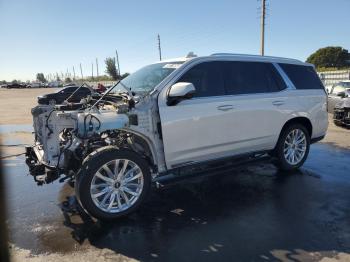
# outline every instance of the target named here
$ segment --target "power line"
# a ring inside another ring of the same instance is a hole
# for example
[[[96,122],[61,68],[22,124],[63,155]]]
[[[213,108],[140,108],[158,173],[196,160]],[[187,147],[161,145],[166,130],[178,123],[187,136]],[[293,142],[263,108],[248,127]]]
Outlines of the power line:
[[[260,0],[262,1],[261,14],[261,38],[260,53],[263,57],[264,56],[265,42],[265,24],[266,8],[266,4],[265,0]]]
[[[160,40],[160,36],[158,33],[158,46],[159,56],[160,62],[162,60],[161,45]]]
[[[81,76],[83,80],[83,75],[82,66],[80,62],[80,66]]]
[[[96,57],[96,65],[97,77],[99,77],[99,73],[98,64],[98,60]]]
[[[73,77],[74,81],[76,77],[75,73],[75,69],[73,65],[73,73],[74,79]]]
[[[121,74],[119,60],[118,52],[116,49],[116,59],[118,70],[118,74],[120,77]]]

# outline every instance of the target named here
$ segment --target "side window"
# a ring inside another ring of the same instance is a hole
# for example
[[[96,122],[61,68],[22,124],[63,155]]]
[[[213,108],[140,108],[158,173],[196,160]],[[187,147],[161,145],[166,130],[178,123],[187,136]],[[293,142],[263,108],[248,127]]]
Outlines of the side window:
[[[64,89],[65,93],[72,93],[73,92],[78,88],[74,87],[69,87]]]
[[[274,92],[282,90],[286,88],[284,81],[277,71],[271,63],[257,62],[247,62],[234,61],[230,62],[225,62],[225,88],[228,95],[246,94],[263,93]]]
[[[300,65],[288,64],[279,64],[284,71],[288,76],[293,83],[297,90],[298,89],[324,89],[323,85],[313,67],[309,66]]]
[[[79,88],[81,89],[77,92],[80,92],[84,94],[89,94],[90,92],[91,91],[87,88],[85,87],[81,87],[83,88]]]
[[[222,62],[216,61],[211,62],[204,62],[200,64],[196,65],[187,71],[177,82],[188,82],[193,84],[196,90],[195,97],[200,97],[219,96],[224,95],[224,88],[222,66]]]

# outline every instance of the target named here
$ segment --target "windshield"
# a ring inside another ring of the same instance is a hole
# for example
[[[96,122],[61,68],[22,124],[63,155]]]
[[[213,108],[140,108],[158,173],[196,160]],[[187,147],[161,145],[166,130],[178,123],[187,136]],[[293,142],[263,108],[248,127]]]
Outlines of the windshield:
[[[341,86],[346,88],[350,88],[350,82],[341,82],[340,84]]]
[[[163,63],[151,64],[140,69],[135,72],[124,79],[116,86],[111,90],[110,94],[116,94],[126,92],[126,88],[137,94],[141,95],[143,94],[147,94],[153,90],[159,83],[171,73],[177,69],[184,62],[165,62]]]

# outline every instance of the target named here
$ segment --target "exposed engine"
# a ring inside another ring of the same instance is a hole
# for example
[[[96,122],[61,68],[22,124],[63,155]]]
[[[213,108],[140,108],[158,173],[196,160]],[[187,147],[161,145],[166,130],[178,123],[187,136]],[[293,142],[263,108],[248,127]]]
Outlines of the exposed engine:
[[[73,176],[76,171],[80,166],[85,156],[101,146],[114,145],[122,145],[128,138],[128,134],[122,129],[129,126],[129,113],[135,104],[134,100],[125,95],[116,96],[112,95],[97,99],[83,99],[81,103],[60,105],[55,106],[47,105],[38,105],[32,109],[33,121],[35,136],[35,143],[33,147],[26,147],[27,163],[30,168],[30,172],[34,177],[38,184],[47,183],[57,179],[63,174],[65,179]]]

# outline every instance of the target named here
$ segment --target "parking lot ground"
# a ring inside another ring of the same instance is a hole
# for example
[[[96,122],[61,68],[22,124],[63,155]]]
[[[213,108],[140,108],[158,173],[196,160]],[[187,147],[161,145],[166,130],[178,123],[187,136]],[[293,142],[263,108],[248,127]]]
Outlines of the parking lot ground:
[[[255,165],[226,174],[191,180],[163,190],[155,190],[139,211],[128,217],[112,223],[103,223],[94,221],[75,205],[73,190],[68,183],[63,184],[55,183],[38,188],[27,173],[22,156],[4,161],[7,187],[8,219],[12,254],[15,261],[55,261],[106,261],[126,261],[130,260],[153,261],[214,261],[262,261],[315,261],[328,258],[350,255],[350,207],[349,190],[350,186],[348,160],[350,156],[350,151],[325,144],[312,145],[309,159],[301,170],[290,174],[282,173],[270,164]]]
[[[93,220],[75,204],[74,189],[67,183],[61,184],[57,182],[40,187],[36,186],[25,165],[23,156],[13,157],[4,160],[9,232],[11,253],[14,261],[182,261],[350,261],[350,130],[340,128],[331,124],[326,138],[320,143],[312,145],[309,157],[300,170],[289,174],[281,172],[270,164],[257,164],[220,175],[189,180],[165,189],[154,189],[148,200],[136,213],[112,223],[104,223]],[[23,152],[22,145],[32,143],[32,138],[28,108],[30,103],[24,103],[23,107],[18,107],[18,116],[22,115],[29,120],[17,122],[9,118],[0,129],[2,133],[1,149],[4,156]],[[0,104],[1,115],[4,106]]]

